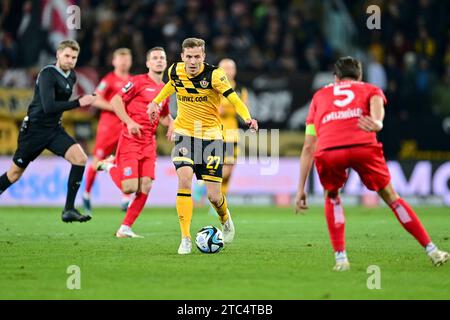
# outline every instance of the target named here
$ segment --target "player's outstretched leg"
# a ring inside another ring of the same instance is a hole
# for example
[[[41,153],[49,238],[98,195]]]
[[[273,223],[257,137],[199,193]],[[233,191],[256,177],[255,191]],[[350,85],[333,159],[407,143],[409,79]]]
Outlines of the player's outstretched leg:
[[[90,220],[91,216],[87,215],[83,215],[74,207],[74,203],[76,195],[80,185],[84,170],[85,166],[72,165],[72,167],[69,175],[68,184],[68,190],[65,207],[62,213],[62,222],[85,222]]]
[[[208,198],[218,215],[220,222],[222,226],[222,230],[225,243],[230,243],[233,241],[235,234],[235,229],[233,221],[232,221],[230,212],[228,208],[226,199],[225,195],[221,191],[221,183],[213,182],[206,182]]]
[[[0,178],[0,195],[5,191],[14,183],[18,180],[19,180],[26,168],[22,168],[18,167],[15,163],[13,163],[8,171],[3,174]]]
[[[118,168],[115,163],[115,156],[111,156],[107,159],[98,161],[95,167],[95,171],[105,171],[109,173],[113,181],[118,188],[122,191],[122,187],[121,180],[122,178]],[[132,201],[132,197],[130,194],[122,193],[121,208],[122,211],[127,212],[131,201]]]
[[[120,228],[116,233],[116,237],[121,238],[144,238],[136,234],[131,229],[134,223],[144,208],[152,185],[152,180],[148,177],[141,177],[137,182],[140,186],[138,189],[135,185],[136,189],[136,196],[129,206],[125,217]],[[133,186],[131,184],[133,184],[135,179],[130,179],[128,182],[131,182],[128,187],[127,186],[127,180],[124,181],[124,188],[127,188],[128,188],[127,192],[132,191]]]
[[[178,254],[187,254],[191,253],[192,248],[192,244],[190,232],[190,227],[193,211],[193,203],[190,189],[183,189],[179,188],[177,193],[176,204],[177,211],[182,235],[182,240],[178,250]]]
[[[99,160],[103,160],[95,157],[94,157],[92,162],[88,167],[87,171],[86,178],[85,190],[83,194],[83,202],[84,212],[90,215],[92,214],[92,208],[90,198],[91,191],[96,178],[97,170],[96,171],[97,165]]]
[[[378,192],[382,198],[389,206],[394,213],[398,220],[404,228],[406,230],[425,248],[425,251],[435,266],[440,266],[449,260],[449,253],[438,249],[436,245],[432,242],[430,237],[416,214],[406,201],[399,197],[399,196],[394,190],[390,182],[386,187]]]
[[[90,220],[92,216],[86,215],[82,215],[74,206],[75,199],[81,183],[87,159],[87,157],[84,153],[80,145],[75,144],[70,147],[66,153],[65,157],[72,165],[69,176],[68,183],[68,189],[65,206],[61,217],[63,222],[85,222]]]
[[[334,192],[329,191],[326,192],[325,205],[325,214],[329,233],[331,242],[335,253],[335,257],[336,263],[333,269],[335,271],[345,271],[350,269],[350,265],[347,256],[345,248],[345,220],[344,209],[339,196],[338,192]]]
[[[192,243],[190,231],[190,227],[193,213],[193,207],[194,207],[191,193],[193,173],[193,168],[189,166],[182,166],[177,168],[178,182],[178,190],[176,200],[176,208],[179,220],[181,232],[182,237],[180,245],[178,249],[178,254],[190,254],[192,250]]]

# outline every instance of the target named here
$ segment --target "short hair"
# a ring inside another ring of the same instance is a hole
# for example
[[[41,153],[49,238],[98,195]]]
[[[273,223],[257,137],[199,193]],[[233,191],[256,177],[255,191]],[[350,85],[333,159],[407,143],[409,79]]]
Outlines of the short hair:
[[[205,51],[205,42],[203,39],[195,38],[187,38],[183,41],[182,46],[182,51],[183,53],[185,48],[189,48],[200,47]]]
[[[356,80],[357,80],[361,77],[362,73],[362,66],[360,61],[350,56],[345,56],[347,57],[342,57],[337,60],[334,66],[334,73],[338,79],[349,78]]]
[[[147,55],[146,53],[146,58],[149,59],[150,54],[155,51],[163,51],[165,54],[165,50],[164,48],[160,46],[155,46],[157,47],[154,47],[148,50]]]
[[[63,50],[67,48],[70,48],[75,51],[80,51],[80,47],[77,41],[70,39],[66,40],[65,40],[61,42],[60,42],[57,48],[57,51],[59,51]]]
[[[131,50],[128,48],[120,48],[116,49],[113,53],[113,57],[115,57],[119,55],[130,55],[131,57],[132,53],[131,55]]]

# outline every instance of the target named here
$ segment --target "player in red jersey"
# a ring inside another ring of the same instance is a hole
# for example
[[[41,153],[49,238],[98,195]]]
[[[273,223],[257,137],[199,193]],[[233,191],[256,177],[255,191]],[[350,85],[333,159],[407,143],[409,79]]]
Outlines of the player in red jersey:
[[[124,124],[116,153],[115,163],[106,160],[98,162],[97,170],[104,170],[108,171],[115,184],[126,194],[134,193],[135,197],[128,207],[124,221],[116,234],[117,238],[139,237],[130,229],[144,207],[155,176],[156,154],[157,147],[156,142],[156,132],[158,121],[151,122],[147,112],[147,106],[166,84],[162,80],[163,74],[167,66],[166,55],[164,49],[160,47],[156,47],[149,50],[147,54],[147,61],[148,73],[135,76],[112,98],[111,103],[115,112]],[[173,129],[173,120],[169,113],[169,98],[162,103],[159,118],[159,122],[168,127],[167,137],[170,141]]]
[[[351,168],[357,172],[365,186],[369,189],[377,192],[394,213],[401,224],[425,249],[435,266],[440,266],[449,259],[449,253],[440,250],[435,246],[412,208],[394,191],[388,169],[383,155],[382,144],[377,142],[376,133],[383,128],[384,106],[387,101],[382,91],[378,87],[361,81],[362,75],[361,62],[351,57],[339,58],[335,65],[335,76],[336,82],[325,87],[316,92],[312,100],[308,116],[306,120],[306,136],[300,160],[300,176],[299,187],[296,198],[296,212],[301,212],[308,208],[305,187],[306,181],[314,160],[322,184],[325,190],[325,213],[329,232],[336,259],[335,271],[344,271],[350,268],[345,249],[345,220],[343,206],[339,196],[339,191],[348,178],[347,168]]]
[[[96,143],[94,149],[93,161],[87,172],[85,191],[83,195],[83,200],[85,213],[92,214],[92,210],[90,198],[91,190],[95,180],[97,163],[114,153],[117,147],[118,141],[122,131],[122,122],[116,115],[110,103],[111,98],[130,80],[129,70],[132,64],[132,58],[131,51],[127,48],[120,48],[114,51],[112,63],[114,71],[108,73],[100,82],[95,91],[98,97],[95,106],[101,110],[100,117],[97,128]],[[130,198],[128,195],[124,195],[122,201],[122,210],[126,211]]]

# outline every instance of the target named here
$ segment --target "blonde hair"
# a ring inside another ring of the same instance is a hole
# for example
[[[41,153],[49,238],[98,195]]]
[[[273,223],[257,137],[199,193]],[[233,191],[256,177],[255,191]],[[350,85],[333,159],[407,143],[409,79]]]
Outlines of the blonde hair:
[[[77,41],[70,39],[60,42],[57,48],[57,51],[61,51],[67,48],[70,48],[75,51],[80,51],[80,47]]]
[[[131,50],[127,48],[120,48],[116,49],[113,53],[113,57],[115,57],[119,55],[130,55],[131,57]]]
[[[188,38],[184,40],[182,44],[182,51],[183,53],[185,48],[189,48],[200,47],[205,51],[205,42],[203,39],[195,38]]]
[[[163,47],[157,46],[155,47],[154,47],[149,50],[148,51],[146,55],[146,58],[149,59],[151,53],[155,51],[161,51],[165,53],[165,51]]]

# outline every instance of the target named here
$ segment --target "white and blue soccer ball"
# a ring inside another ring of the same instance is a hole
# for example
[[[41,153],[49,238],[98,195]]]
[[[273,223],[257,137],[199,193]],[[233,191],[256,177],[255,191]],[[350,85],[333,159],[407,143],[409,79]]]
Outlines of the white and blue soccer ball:
[[[224,246],[223,236],[220,230],[213,226],[204,226],[196,235],[195,242],[198,249],[203,253],[216,253],[220,251]]]

